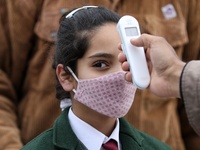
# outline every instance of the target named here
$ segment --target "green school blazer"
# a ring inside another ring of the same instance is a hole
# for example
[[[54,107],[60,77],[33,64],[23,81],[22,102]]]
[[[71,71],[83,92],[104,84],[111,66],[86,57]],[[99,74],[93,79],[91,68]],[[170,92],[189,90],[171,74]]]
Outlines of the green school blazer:
[[[69,108],[66,108],[62,113],[56,120],[52,128],[42,133],[38,136],[25,145],[22,149],[23,150],[88,150],[85,147],[79,140],[76,136],[71,127],[69,123],[68,116],[68,114]],[[120,131],[119,135],[121,144],[123,150],[172,150],[169,146],[153,137],[142,132],[136,129],[131,125],[123,118],[119,118],[120,126]]]

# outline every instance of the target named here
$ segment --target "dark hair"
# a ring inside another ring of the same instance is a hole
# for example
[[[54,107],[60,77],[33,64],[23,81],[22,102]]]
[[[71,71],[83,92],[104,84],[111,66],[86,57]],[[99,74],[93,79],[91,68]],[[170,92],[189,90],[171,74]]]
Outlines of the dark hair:
[[[66,18],[66,15],[70,13],[71,11],[66,13],[61,17],[59,30],[58,30],[56,46],[55,54],[54,58],[53,67],[55,70],[58,64],[63,64],[64,67],[69,66],[76,74],[76,69],[77,59],[82,58],[88,48],[89,48],[90,44],[90,40],[98,27],[103,25],[107,23],[117,23],[120,18],[120,16],[114,12],[103,7],[89,7],[91,8],[83,9],[79,10],[72,15],[72,17]],[[62,99],[68,97],[69,97],[69,93],[63,90],[58,80],[57,81],[57,87],[56,85],[57,97],[58,99]]]

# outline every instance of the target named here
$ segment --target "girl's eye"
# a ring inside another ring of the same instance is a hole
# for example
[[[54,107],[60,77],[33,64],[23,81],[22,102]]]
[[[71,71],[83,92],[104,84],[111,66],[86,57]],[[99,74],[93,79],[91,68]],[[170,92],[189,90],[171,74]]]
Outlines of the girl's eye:
[[[108,67],[108,64],[104,62],[100,61],[98,61],[94,63],[93,66],[93,67],[102,68]]]

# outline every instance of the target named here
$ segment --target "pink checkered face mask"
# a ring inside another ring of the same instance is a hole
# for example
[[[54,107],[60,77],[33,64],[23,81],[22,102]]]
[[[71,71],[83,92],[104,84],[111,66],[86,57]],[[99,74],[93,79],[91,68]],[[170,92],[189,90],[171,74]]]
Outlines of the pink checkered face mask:
[[[74,98],[76,100],[80,102],[90,108],[104,115],[114,118],[119,118],[125,116],[129,110],[133,102],[136,90],[137,89],[132,83],[128,82],[124,79],[125,74],[126,73],[122,71],[113,73],[95,78],[89,79],[78,79],[71,69],[67,66],[68,69],[76,80],[77,80],[78,84],[77,89],[73,89],[74,93],[75,93]]]

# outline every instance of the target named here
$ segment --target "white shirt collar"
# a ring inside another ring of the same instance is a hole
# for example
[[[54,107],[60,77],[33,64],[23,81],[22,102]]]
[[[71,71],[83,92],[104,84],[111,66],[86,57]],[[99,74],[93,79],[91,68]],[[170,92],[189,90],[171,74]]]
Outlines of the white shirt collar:
[[[118,149],[120,149],[119,134],[119,122],[118,118],[116,122],[116,126],[115,128],[110,136],[110,137],[105,136],[104,134],[99,131],[82,120],[77,117],[72,111],[70,107],[68,116],[69,118],[70,124],[72,128],[72,129],[80,141],[86,146],[88,150],[101,149],[103,143],[105,143],[111,139],[113,139],[117,141],[118,145]]]

